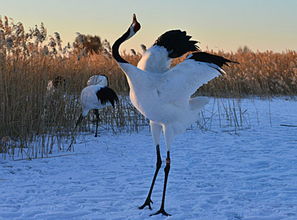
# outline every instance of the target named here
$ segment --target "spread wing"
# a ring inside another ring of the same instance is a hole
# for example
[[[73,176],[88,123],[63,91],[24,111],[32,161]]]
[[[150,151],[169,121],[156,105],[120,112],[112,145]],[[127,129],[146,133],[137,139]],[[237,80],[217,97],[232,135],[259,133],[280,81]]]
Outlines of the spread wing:
[[[178,105],[189,102],[190,97],[197,89],[211,80],[221,75],[224,71],[221,67],[225,64],[227,65],[229,62],[238,63],[219,56],[214,55],[201,52],[197,52],[190,55],[186,60],[165,72],[161,74],[159,73],[153,73],[144,71],[130,64],[124,63],[120,64],[120,67],[125,71],[128,76],[128,81],[133,82],[132,84],[134,88],[139,93],[143,90],[152,90],[153,94],[157,94],[162,102],[167,103],[174,103]]]
[[[202,52],[197,52],[190,55],[186,60],[179,64],[174,67],[160,76],[160,83],[157,89],[159,95],[162,100],[169,102],[188,102],[190,97],[198,88],[207,83],[211,80],[221,75],[224,71],[221,67],[229,62],[234,62],[222,57]]]
[[[212,67],[205,63],[192,60],[188,59],[183,62],[184,63],[179,64],[162,75],[162,78],[158,89],[158,93],[161,99],[167,100],[167,102],[184,102],[188,101],[191,95],[200,87],[221,74],[218,70]]]

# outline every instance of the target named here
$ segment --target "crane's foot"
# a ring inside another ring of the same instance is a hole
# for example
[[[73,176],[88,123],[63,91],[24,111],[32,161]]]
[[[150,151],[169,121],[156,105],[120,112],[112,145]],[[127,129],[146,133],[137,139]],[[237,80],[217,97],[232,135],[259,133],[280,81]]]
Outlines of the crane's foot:
[[[155,213],[154,213],[149,216],[153,216],[156,215],[161,214],[165,216],[170,216],[172,215],[168,213],[163,209],[165,208],[160,208],[160,210]]]
[[[100,137],[100,133],[96,132],[94,135],[94,137]]]
[[[66,152],[71,151],[72,143],[71,143],[67,149]]]
[[[153,204],[153,201],[149,198],[147,198],[143,205],[138,207],[140,209],[144,209],[147,205],[149,209],[152,210],[151,204]]]

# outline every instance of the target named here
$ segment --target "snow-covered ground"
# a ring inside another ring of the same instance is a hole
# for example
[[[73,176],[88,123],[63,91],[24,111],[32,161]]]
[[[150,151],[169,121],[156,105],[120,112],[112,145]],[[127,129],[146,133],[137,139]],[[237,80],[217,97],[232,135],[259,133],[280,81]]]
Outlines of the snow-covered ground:
[[[172,163],[168,183],[168,188],[165,208],[172,216],[167,219],[236,220],[297,220],[297,135],[297,101],[279,98],[274,100],[246,99],[241,101],[241,106],[244,117],[243,129],[236,132],[224,126],[225,122],[214,117],[206,132],[194,127],[182,135],[177,137],[172,147],[171,157]],[[111,219],[115,220],[138,219],[164,219],[168,217],[148,215],[158,210],[161,200],[164,172],[160,170],[152,197],[154,210],[138,210],[137,207],[143,203],[148,191],[155,168],[155,151],[148,128],[144,128],[140,133],[114,135],[104,131],[97,139],[92,135],[82,136],[75,145],[75,151],[70,153],[61,153],[52,158],[44,159],[14,161],[0,159],[0,219]],[[206,108],[205,114],[216,111],[217,107],[211,103]],[[164,160],[166,154],[164,145],[162,141],[162,155]],[[227,99],[219,100],[211,101],[227,103]],[[282,125],[294,125],[290,127]]]

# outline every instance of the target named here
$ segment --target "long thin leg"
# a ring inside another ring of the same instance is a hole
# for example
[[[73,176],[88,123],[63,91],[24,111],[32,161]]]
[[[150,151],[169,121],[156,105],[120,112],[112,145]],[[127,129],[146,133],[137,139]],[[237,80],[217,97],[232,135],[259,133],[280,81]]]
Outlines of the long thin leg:
[[[151,199],[151,195],[154,187],[155,181],[157,177],[158,173],[162,163],[160,152],[160,148],[158,144],[156,147],[157,158],[156,167],[156,168],[152,182],[150,188],[149,192],[145,201],[143,205],[138,208],[141,209],[142,209],[147,206],[150,208],[148,209],[152,209],[151,207],[151,203],[153,203]]]
[[[81,113],[76,123],[75,127],[72,132],[73,134],[74,132],[78,126],[81,122],[83,118],[83,116]],[[70,151],[71,149],[71,147],[74,141],[74,136],[73,136],[70,144],[68,148],[67,147],[67,151]]]
[[[166,192],[167,182],[170,169],[170,153],[168,150],[167,152],[166,165],[164,169],[165,174],[164,185],[162,199],[161,207],[160,207],[159,211],[155,212],[157,213],[151,214],[151,216],[154,215],[162,214],[166,216],[170,216],[170,214],[166,212],[164,208],[165,204],[165,200]]]
[[[94,109],[94,113],[96,116],[96,130],[95,137],[99,136],[97,135],[98,133],[98,125],[100,118],[99,117],[99,113],[98,109]]]

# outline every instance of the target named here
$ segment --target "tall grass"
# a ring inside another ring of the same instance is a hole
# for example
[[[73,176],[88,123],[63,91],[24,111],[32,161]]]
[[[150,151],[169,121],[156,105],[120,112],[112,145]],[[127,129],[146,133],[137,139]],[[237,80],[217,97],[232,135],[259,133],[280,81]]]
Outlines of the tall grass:
[[[288,51],[280,53],[276,53],[271,51],[261,52],[256,52],[250,51],[246,52],[239,50],[235,53],[226,53],[222,51],[218,52],[218,54],[239,62],[241,64],[233,64],[229,67],[225,67],[227,75],[214,80],[199,90],[200,94],[203,94],[219,96],[233,96],[240,97],[249,95],[266,96],[289,95],[297,95],[297,51]]]
[[[72,131],[76,120],[80,112],[79,97],[80,91],[86,84],[88,78],[95,74],[103,74],[109,77],[111,87],[115,89],[120,95],[125,95],[128,91],[127,83],[123,74],[112,59],[103,52],[109,48],[101,48],[102,44],[96,44],[96,50],[90,50],[86,51],[84,47],[80,47],[81,41],[76,41],[73,46],[62,47],[60,35],[56,32],[54,37],[47,37],[47,32],[44,26],[36,27],[27,33],[20,22],[15,24],[6,17],[0,21],[0,153],[4,153],[9,155],[28,158],[35,158],[39,156],[47,156],[54,151],[64,151],[63,143],[67,142],[73,136]],[[109,108],[101,111],[102,124],[114,132],[138,130],[145,122],[144,118],[137,113],[124,97],[116,109]],[[49,96],[46,91],[48,80],[60,75],[66,79],[66,89]],[[90,115],[89,120],[85,120],[81,129],[85,131],[89,131],[93,122]],[[86,44],[92,47],[94,44]],[[48,38],[48,43],[44,40]],[[96,37],[95,40],[101,39]]]
[[[78,35],[73,44],[68,44],[63,48],[61,36],[57,32],[52,36],[47,36],[47,31],[43,24],[26,32],[22,23],[15,23],[4,16],[0,21],[0,152],[12,155],[20,155],[26,158],[34,158],[40,156],[47,156],[54,151],[64,150],[63,144],[71,139],[73,126],[80,111],[78,98],[81,90],[90,76],[96,74],[105,74],[109,79],[111,88],[123,97],[121,102],[116,109],[108,108],[101,111],[102,125],[114,132],[129,131],[136,131],[147,122],[129,103],[125,97],[129,91],[126,78],[110,55],[110,46],[107,40],[102,41],[97,37]],[[275,53],[270,51],[262,52],[256,52],[239,50],[233,53],[218,52],[218,54],[230,59],[238,61],[240,65],[233,65],[225,68],[227,74],[213,81],[199,89],[196,94],[203,95],[227,97],[232,96],[241,97],[247,95],[297,95],[297,51],[288,51],[281,53]],[[45,94],[48,81],[58,75],[66,78],[66,90],[49,97]],[[135,65],[141,57],[140,53],[129,54],[124,52],[125,59]],[[90,115],[89,120],[85,120],[81,130],[90,131],[93,119]],[[183,58],[174,60],[174,64],[181,62]],[[225,108],[227,116],[229,109],[233,109],[229,106]],[[86,39],[92,39],[91,43],[85,42]],[[234,121],[236,126],[242,122]]]

